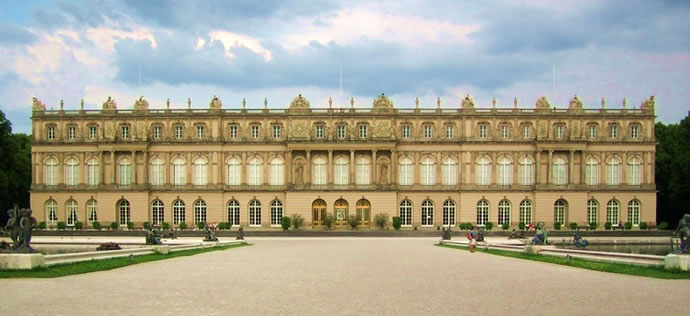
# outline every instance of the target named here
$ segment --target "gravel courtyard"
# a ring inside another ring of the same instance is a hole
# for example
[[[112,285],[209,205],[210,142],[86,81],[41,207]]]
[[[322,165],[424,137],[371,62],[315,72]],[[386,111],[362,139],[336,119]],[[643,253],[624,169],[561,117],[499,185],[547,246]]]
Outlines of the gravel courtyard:
[[[418,315],[422,314],[523,315],[625,315],[638,314],[677,315],[686,313],[687,307],[683,303],[690,292],[690,281],[671,281],[597,272],[562,266],[432,246],[438,238],[251,238],[253,246],[141,264],[119,269],[52,279],[20,279],[0,280],[0,314],[45,315],[220,315],[237,314],[260,315],[270,314],[309,315]]]

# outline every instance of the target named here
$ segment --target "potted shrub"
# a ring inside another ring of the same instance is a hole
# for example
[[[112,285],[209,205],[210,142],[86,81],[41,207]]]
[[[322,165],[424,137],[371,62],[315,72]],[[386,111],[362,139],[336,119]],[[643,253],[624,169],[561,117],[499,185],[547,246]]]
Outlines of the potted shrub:
[[[65,222],[59,221],[61,222],[57,222],[57,225],[56,225],[59,230],[65,230],[66,226]]]
[[[287,231],[291,226],[291,218],[287,216],[283,216],[281,220],[281,226],[284,231]]]
[[[501,226],[501,228],[505,231],[506,231],[510,228],[510,224],[506,222],[504,222]]]
[[[660,222],[658,226],[658,230],[664,230],[668,229],[668,224],[669,226],[668,222],[663,221],[661,222]]]
[[[556,230],[560,230],[561,228],[562,223],[558,222],[554,222],[554,229]]]
[[[357,214],[357,216],[353,215],[351,215],[347,217],[347,222],[351,228],[351,229],[355,230],[360,223],[361,219]]]
[[[624,229],[627,230],[631,230],[633,225],[632,226],[632,222],[625,222],[624,225]]]
[[[493,222],[487,222],[485,225],[485,229],[489,231],[490,231],[494,226]]]
[[[378,226],[382,231],[388,224],[389,217],[388,214],[382,213],[380,213],[375,215],[374,219],[376,226]]]
[[[524,222],[519,222],[518,227],[521,230],[525,230],[526,226]]]
[[[38,225],[38,229],[44,230],[47,229],[47,225],[45,221],[40,221]]]
[[[589,224],[589,229],[592,230],[596,230],[597,227],[598,229],[598,224],[596,222],[592,222],[590,223]]]
[[[196,227],[199,230],[204,230],[206,226],[206,222],[200,221],[201,222],[197,222]]]
[[[165,230],[169,230],[170,228],[170,224],[166,222],[163,222],[161,226],[162,229]]]
[[[102,228],[101,223],[97,221],[93,221],[91,225],[93,229],[100,231]]]
[[[128,221],[126,225],[128,230],[133,230],[135,226],[133,222],[129,221]]]
[[[648,224],[645,222],[641,222],[639,225],[640,229],[643,230],[644,230],[648,229]]]
[[[110,225],[111,230],[117,230],[119,226],[117,222],[111,222]]]
[[[335,218],[334,215],[330,214],[325,214],[327,215],[323,218],[323,222],[326,229],[332,229],[335,222]]]
[[[180,230],[186,230],[188,227],[189,226],[185,223],[187,222],[180,222],[178,226]]]
[[[612,226],[612,223],[607,221],[606,223],[605,221],[605,226],[604,224],[606,230],[611,230]]]
[[[83,227],[83,223],[79,221],[75,222],[74,226],[75,230],[81,230]]]
[[[393,216],[395,217],[392,217],[392,224],[395,230],[399,230],[401,226],[401,217],[397,216]]]
[[[578,224],[574,222],[570,222],[572,223],[569,223],[569,226],[570,230],[576,230],[578,228]]]
[[[294,230],[298,230],[304,223],[304,219],[301,215],[297,214],[292,214],[291,219],[291,220]]]
[[[150,222],[146,221],[143,224],[143,228],[149,230],[147,229],[152,229],[152,226]]]

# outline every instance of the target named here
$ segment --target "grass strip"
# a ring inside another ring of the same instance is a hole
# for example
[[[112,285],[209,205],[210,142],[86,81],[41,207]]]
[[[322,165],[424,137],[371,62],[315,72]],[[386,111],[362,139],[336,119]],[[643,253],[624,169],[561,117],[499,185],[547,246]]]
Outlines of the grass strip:
[[[638,266],[630,264],[593,261],[579,258],[571,257],[570,261],[565,257],[559,257],[535,254],[529,254],[504,250],[492,249],[486,249],[483,247],[477,247],[476,251],[507,257],[557,264],[598,271],[663,279],[690,279],[690,272],[678,270],[667,270],[663,267],[645,266]],[[442,244],[438,243],[436,246],[456,249],[469,250],[469,248],[465,246]]]
[[[211,247],[177,251],[166,254],[152,254],[128,257],[122,257],[99,260],[94,260],[71,263],[59,264],[51,266],[41,267],[29,270],[0,270],[0,278],[52,278],[78,274],[109,270],[133,265],[146,262],[161,260],[194,255],[202,253],[224,250],[251,245],[246,243],[241,243],[215,247]]]

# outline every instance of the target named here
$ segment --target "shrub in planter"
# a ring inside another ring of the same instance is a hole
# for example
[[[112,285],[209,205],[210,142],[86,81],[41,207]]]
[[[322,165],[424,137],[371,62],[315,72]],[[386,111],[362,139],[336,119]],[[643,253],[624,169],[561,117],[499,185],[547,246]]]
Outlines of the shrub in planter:
[[[127,223],[127,229],[129,230],[133,230],[135,226],[133,222],[129,221]]]
[[[571,222],[569,225],[570,230],[576,230],[578,226],[578,224],[574,222]]]
[[[332,229],[335,222],[335,218],[334,215],[330,214],[326,214],[326,215],[323,219],[323,223],[326,229]]]
[[[506,222],[504,222],[501,226],[501,228],[505,231],[506,231],[510,228],[510,224]]]
[[[38,228],[38,229],[45,230],[47,227],[47,225],[45,221],[41,221],[40,223],[39,221]]]
[[[83,227],[83,223],[79,221],[77,221],[76,223],[75,221],[74,228],[77,230],[81,230]]]
[[[287,216],[283,216],[281,220],[281,226],[284,231],[287,231],[291,226],[291,218]]]
[[[297,214],[292,214],[291,219],[292,224],[294,229],[297,230],[301,227],[302,227],[304,223],[304,219],[301,215]]]
[[[150,222],[147,221],[143,223],[143,228],[148,230],[149,229],[153,228],[152,227],[152,226]]]
[[[485,229],[489,231],[494,227],[494,223],[492,222],[487,222],[485,225]]]
[[[470,230],[474,227],[473,223],[469,222],[465,223],[461,223],[460,229],[465,230]]]
[[[196,224],[196,228],[200,230],[201,230],[205,229],[206,225],[206,222],[201,221]]]
[[[61,222],[57,222],[57,228],[61,230],[65,230],[66,226],[65,222],[59,221]]]
[[[648,229],[648,224],[645,222],[641,222],[639,225],[640,229],[644,230]]]
[[[380,229],[384,229],[388,224],[389,217],[388,214],[382,213],[378,213],[380,214],[376,214],[374,218],[375,223]]]
[[[230,230],[232,226],[232,222],[225,222],[225,228],[228,230]]]
[[[178,226],[180,230],[186,230],[188,227],[189,226],[185,223],[187,222],[181,222]]]
[[[554,229],[556,230],[560,230],[562,225],[562,223],[558,222],[554,222]]]
[[[606,222],[604,225],[605,229],[607,230],[611,230],[612,226],[612,223],[610,222]]]
[[[631,230],[633,225],[632,226],[632,222],[625,222],[624,225],[624,229],[627,230]]]
[[[669,226],[668,222],[662,221],[663,222],[659,223],[658,228],[660,230],[664,230],[668,229],[668,224]]]
[[[521,230],[525,230],[526,226],[524,222],[520,222],[518,225],[518,228]]]
[[[218,229],[221,230],[226,230],[230,228],[228,228],[229,222],[219,222],[217,226]]]
[[[393,216],[395,217],[392,217],[392,224],[395,230],[399,230],[401,226],[402,220],[401,222],[401,217],[397,216]]]
[[[170,228],[170,224],[166,222],[163,222],[161,226],[162,229],[165,230],[169,230]]]
[[[360,223],[361,219],[358,215],[351,215],[347,217],[347,222],[349,225],[353,230],[357,228],[357,227]]]
[[[117,222],[111,222],[110,224],[110,228],[113,230],[117,230],[119,226]]]
[[[590,225],[589,226],[590,230],[596,230],[597,227],[598,229],[598,224],[596,222],[592,222],[588,224]]]

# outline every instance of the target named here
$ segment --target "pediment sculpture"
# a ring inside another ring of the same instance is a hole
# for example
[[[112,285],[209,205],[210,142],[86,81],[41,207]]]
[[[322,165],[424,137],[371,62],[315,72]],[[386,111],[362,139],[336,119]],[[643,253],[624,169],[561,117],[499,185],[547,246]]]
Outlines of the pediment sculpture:
[[[570,101],[569,104],[568,109],[571,110],[579,110],[583,109],[583,103],[576,94]]]
[[[214,95],[211,101],[210,100],[209,108],[212,109],[218,110],[222,108],[222,103],[220,99],[218,97]]]
[[[463,109],[473,109],[475,104],[474,105],[474,101],[471,95],[469,94],[468,93],[462,101],[461,105]]]
[[[144,111],[148,110],[149,106],[149,104],[141,95],[139,99],[135,101],[134,108],[135,111]]]
[[[374,99],[373,103],[372,110],[378,112],[392,112],[394,108],[394,105],[392,101],[386,96],[382,93],[382,94]]]
[[[551,106],[546,96],[540,96],[542,97],[538,98],[535,105],[536,109],[541,110],[548,110],[552,107]]]
[[[114,99],[113,99],[109,96],[107,100],[103,103],[102,108],[102,110],[115,110],[117,109],[117,105]]]
[[[644,111],[649,111],[654,112],[655,106],[655,96],[651,96],[649,99],[645,99],[641,104],[640,108]]]
[[[393,126],[391,122],[389,121],[381,121],[376,123],[374,131],[374,136],[378,138],[389,138],[394,137],[395,134]]]
[[[32,110],[35,112],[42,112],[46,110],[46,106],[39,100],[35,97],[33,97],[32,102]]]
[[[310,102],[304,97],[300,94],[292,100],[289,106],[289,110],[292,111],[310,111]]]

